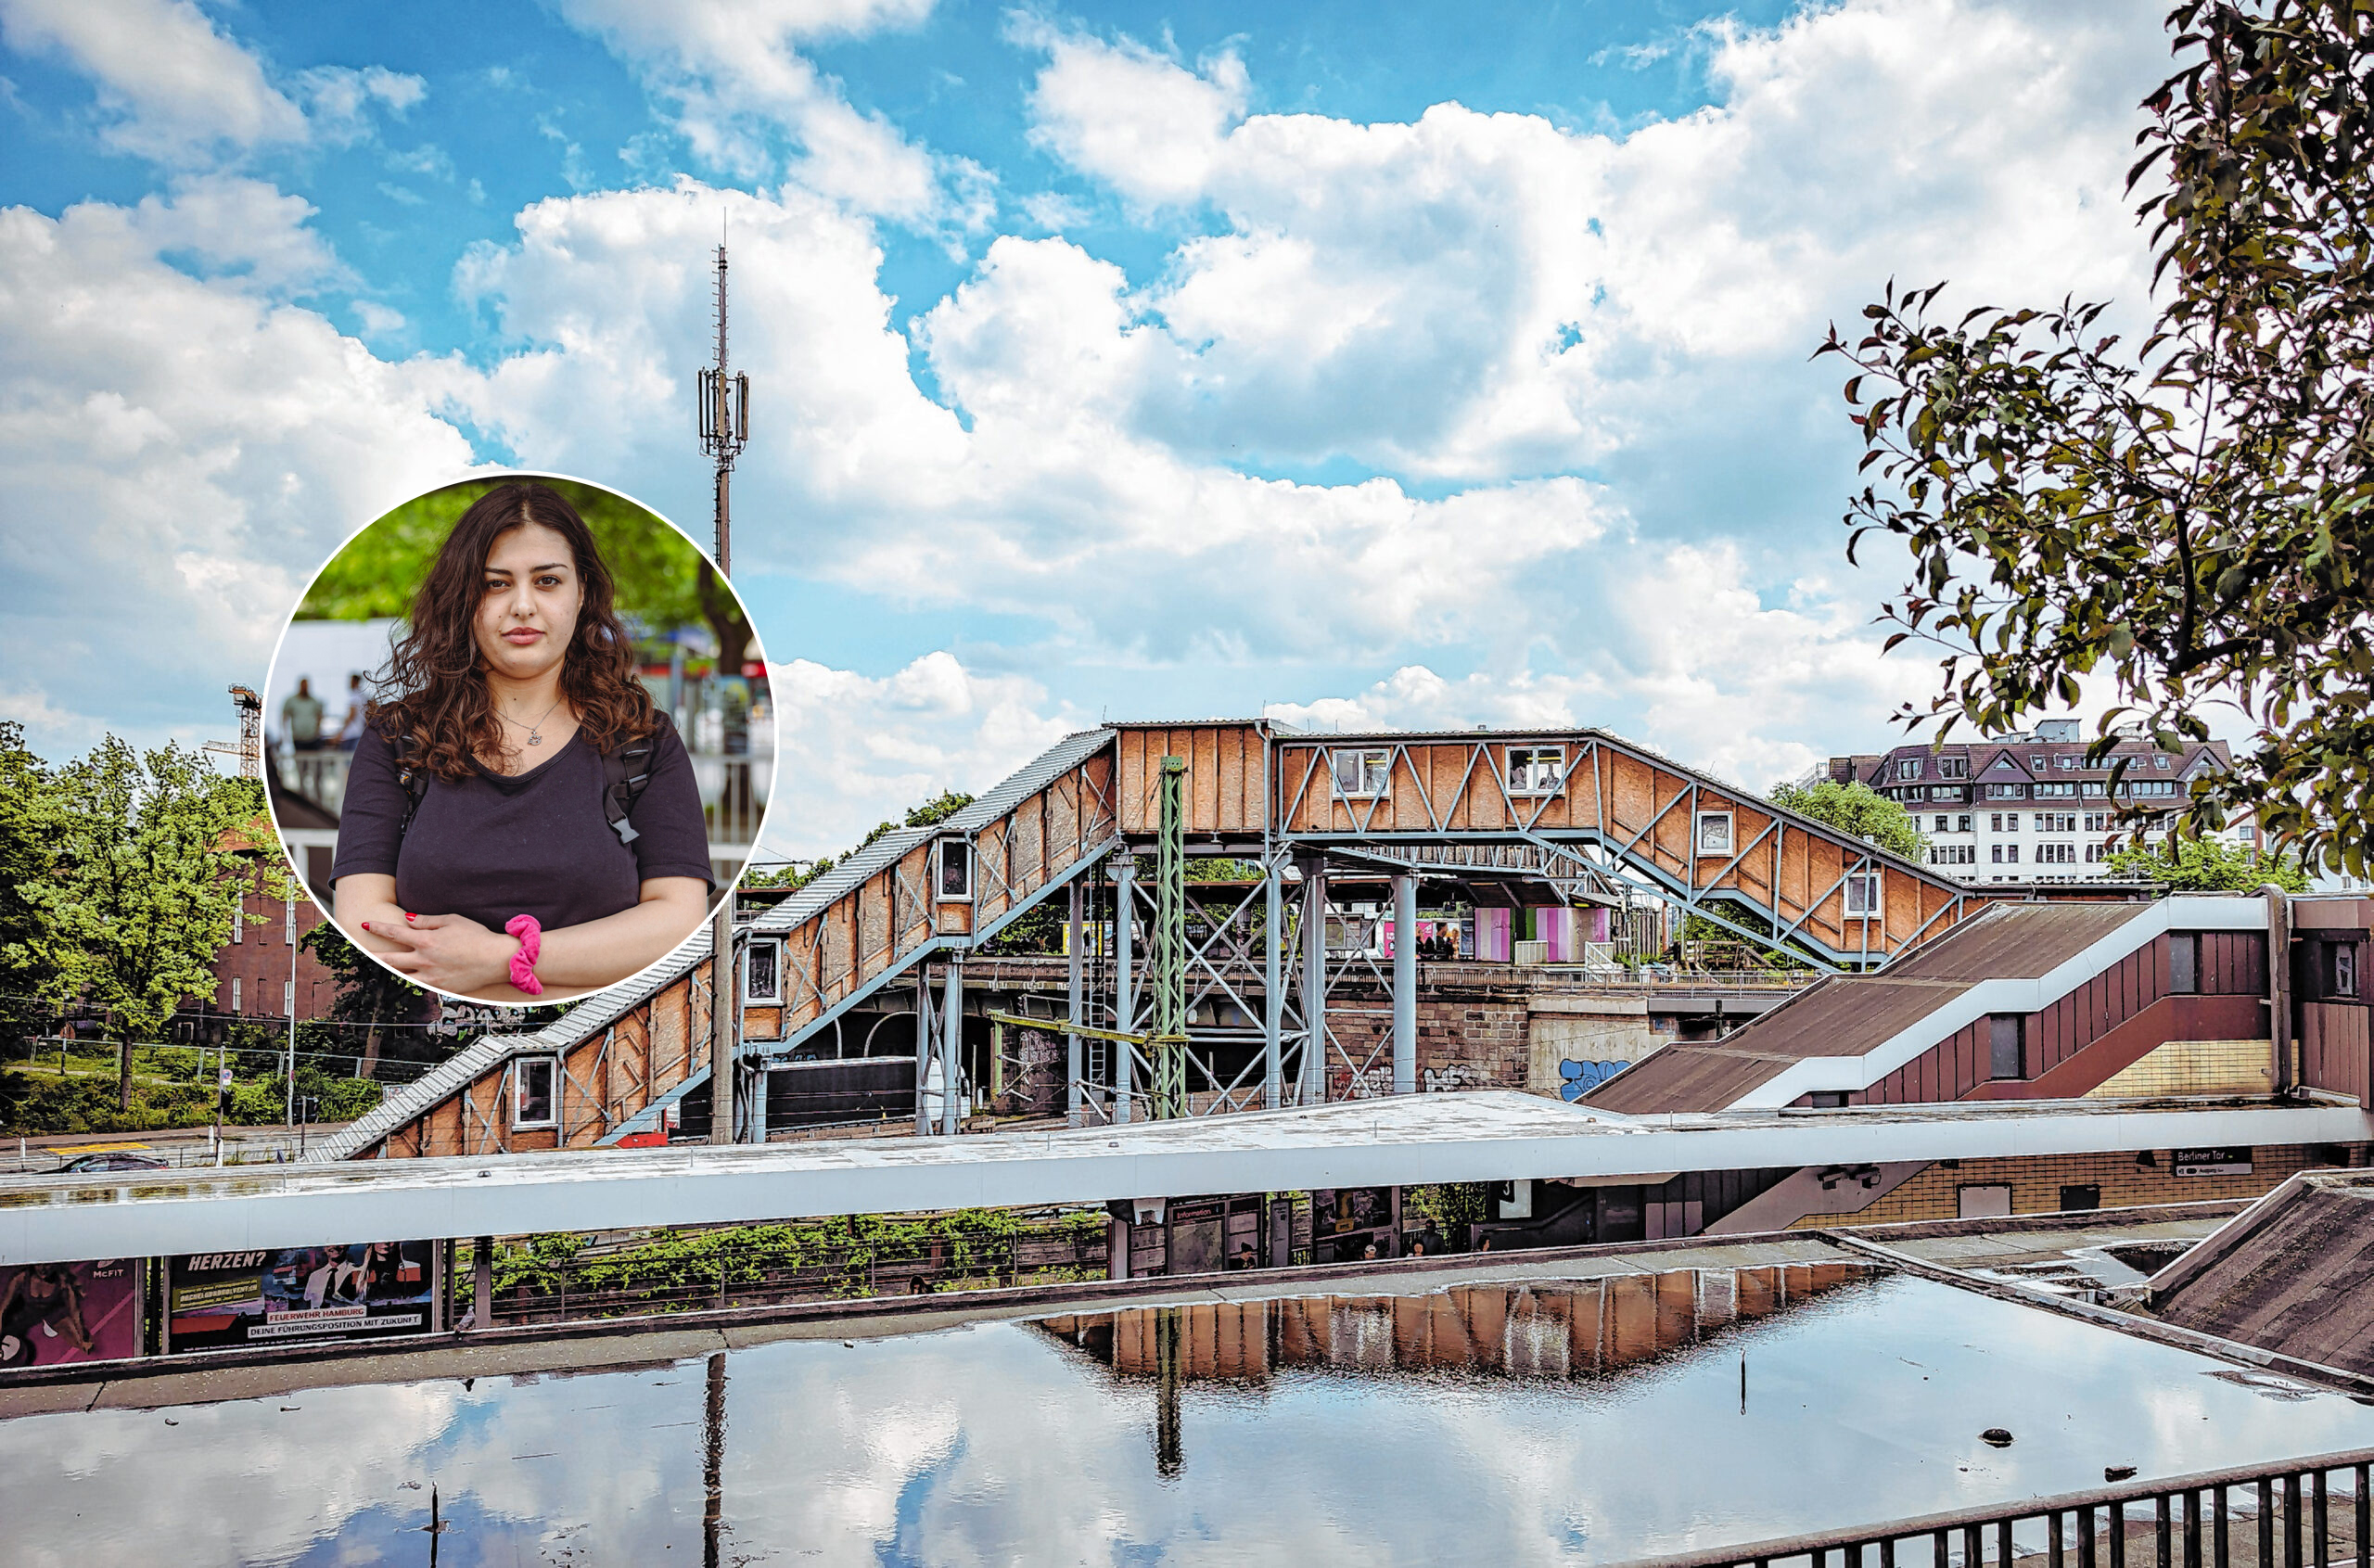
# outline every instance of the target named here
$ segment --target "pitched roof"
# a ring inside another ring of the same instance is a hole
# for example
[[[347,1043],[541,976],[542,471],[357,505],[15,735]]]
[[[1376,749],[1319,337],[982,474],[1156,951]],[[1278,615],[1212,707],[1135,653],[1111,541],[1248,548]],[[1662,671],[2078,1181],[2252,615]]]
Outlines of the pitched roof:
[[[2374,1373],[2374,1180],[2360,1172],[2311,1172],[2294,1178],[2209,1237],[2151,1281],[2151,1300],[2160,1316],[2169,1321],[2302,1360],[2360,1373]]]
[[[2145,903],[2062,902],[1997,903],[1922,945],[1875,975],[1831,975],[1717,1041],[1669,1044],[1619,1073],[1582,1098],[1590,1107],[1627,1114],[1723,1110],[1804,1059],[1866,1055],[1988,978],[2039,978],[2153,907]]]

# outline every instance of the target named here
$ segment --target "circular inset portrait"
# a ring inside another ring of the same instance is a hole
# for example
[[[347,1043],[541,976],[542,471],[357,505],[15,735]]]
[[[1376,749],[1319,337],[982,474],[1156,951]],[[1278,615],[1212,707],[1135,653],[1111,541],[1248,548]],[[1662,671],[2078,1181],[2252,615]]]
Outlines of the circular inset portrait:
[[[693,936],[739,875],[759,837],[776,746],[763,656],[744,606],[691,539],[642,504],[599,485],[523,473],[450,485],[409,501],[356,533],[318,573],[280,642],[262,705],[267,782],[274,822],[300,877],[352,944],[415,984],[469,1001],[511,1004],[565,1000],[630,979]]]

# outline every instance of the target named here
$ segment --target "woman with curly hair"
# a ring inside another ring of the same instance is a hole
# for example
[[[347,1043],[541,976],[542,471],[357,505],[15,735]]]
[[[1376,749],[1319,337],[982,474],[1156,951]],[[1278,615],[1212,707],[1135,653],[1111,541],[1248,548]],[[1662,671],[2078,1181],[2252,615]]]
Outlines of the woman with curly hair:
[[[631,643],[613,608],[613,581],[584,523],[561,494],[539,483],[501,484],[467,508],[448,536],[415,601],[408,633],[397,645],[348,776],[333,874],[337,917],[353,940],[418,984],[483,1001],[513,1003],[580,994],[628,977],[670,951],[702,924],[711,888],[706,828],[693,769],[681,741],[635,676]]]

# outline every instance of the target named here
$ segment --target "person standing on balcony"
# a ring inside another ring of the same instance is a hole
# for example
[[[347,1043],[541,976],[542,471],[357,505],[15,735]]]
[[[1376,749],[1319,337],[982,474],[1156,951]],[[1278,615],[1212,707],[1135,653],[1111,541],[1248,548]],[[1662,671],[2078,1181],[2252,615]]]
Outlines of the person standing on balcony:
[[[325,709],[322,701],[311,693],[309,677],[299,677],[296,691],[285,699],[280,714],[283,730],[295,751],[312,751],[319,749],[322,743],[321,731]]]
[[[394,696],[370,706],[347,784],[335,867],[336,917],[356,943],[415,983],[475,1000],[510,1003],[584,993],[629,977],[671,951],[703,924],[712,889],[703,810],[691,762],[677,733],[636,677],[632,644],[614,609],[613,581],[588,528],[563,496],[544,485],[517,481],[494,488],[462,514],[415,596],[410,629],[377,686]]]
[[[339,718],[333,744],[340,750],[351,753],[356,749],[364,729],[368,707],[368,695],[364,688],[364,677],[361,672],[351,673],[345,697],[346,707]]]

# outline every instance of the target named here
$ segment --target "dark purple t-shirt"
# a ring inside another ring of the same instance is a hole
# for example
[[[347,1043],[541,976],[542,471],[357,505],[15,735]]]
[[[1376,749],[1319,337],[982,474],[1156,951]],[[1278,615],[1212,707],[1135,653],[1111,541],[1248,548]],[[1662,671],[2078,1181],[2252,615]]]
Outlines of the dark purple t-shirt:
[[[713,888],[701,802],[690,759],[672,726],[661,728],[650,762],[652,771],[631,816],[637,838],[623,845],[604,809],[605,769],[601,755],[579,733],[526,773],[505,777],[479,766],[462,782],[431,778],[408,830],[398,835],[406,803],[390,745],[375,730],[366,730],[355,751],[346,784],[333,875],[393,874],[399,906],[415,913],[458,913],[499,932],[515,914],[530,914],[546,929],[560,929],[614,914],[637,904],[642,881],[662,876],[697,876]]]

